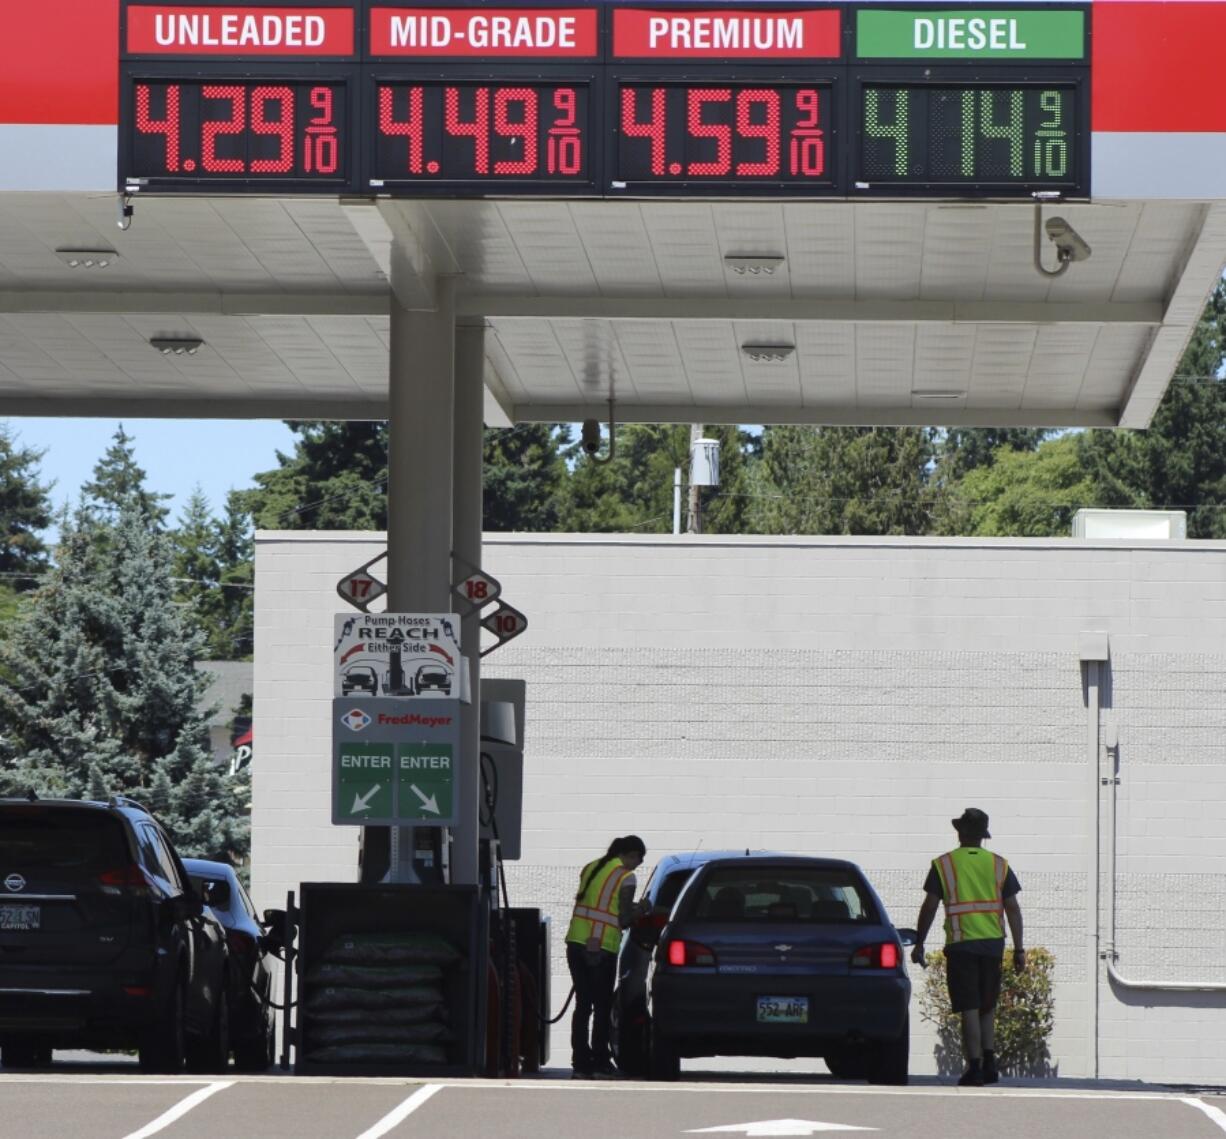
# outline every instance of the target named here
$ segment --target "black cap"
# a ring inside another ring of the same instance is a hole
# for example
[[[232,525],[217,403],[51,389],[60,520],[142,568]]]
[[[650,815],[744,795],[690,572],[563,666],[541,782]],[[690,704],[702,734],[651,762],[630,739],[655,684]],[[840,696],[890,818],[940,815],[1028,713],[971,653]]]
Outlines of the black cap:
[[[988,828],[989,818],[985,811],[975,808],[966,808],[960,817],[951,820],[952,824],[959,834],[971,838],[991,838]]]

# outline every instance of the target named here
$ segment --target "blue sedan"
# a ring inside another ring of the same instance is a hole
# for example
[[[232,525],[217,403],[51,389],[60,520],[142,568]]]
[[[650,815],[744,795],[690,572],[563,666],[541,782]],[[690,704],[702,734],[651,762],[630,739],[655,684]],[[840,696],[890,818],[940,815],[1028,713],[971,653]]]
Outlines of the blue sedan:
[[[677,1079],[681,1057],[728,1055],[824,1058],[835,1075],[867,1075],[872,1083],[905,1084],[908,1078],[910,982],[903,961],[904,935],[909,943],[913,932],[895,930],[879,898],[858,866],[843,860],[795,856],[765,855],[710,861],[695,870],[676,903],[655,950],[649,983],[650,1067],[653,1079]]]

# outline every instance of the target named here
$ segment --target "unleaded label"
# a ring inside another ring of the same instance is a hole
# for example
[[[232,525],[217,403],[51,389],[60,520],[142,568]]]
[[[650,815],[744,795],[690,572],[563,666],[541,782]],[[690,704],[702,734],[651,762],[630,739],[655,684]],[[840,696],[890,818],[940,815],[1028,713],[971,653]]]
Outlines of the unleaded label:
[[[1083,10],[960,10],[862,10],[857,13],[857,56],[861,58],[914,59],[1047,60],[1082,60],[1085,55],[1085,19]]]

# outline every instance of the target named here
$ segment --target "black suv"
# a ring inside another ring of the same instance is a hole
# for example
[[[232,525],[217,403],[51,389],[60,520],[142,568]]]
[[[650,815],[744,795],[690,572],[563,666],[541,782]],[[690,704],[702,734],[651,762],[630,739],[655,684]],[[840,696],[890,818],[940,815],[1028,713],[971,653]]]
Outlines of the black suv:
[[[224,928],[192,889],[189,878],[165,831],[152,815],[131,800],[114,797],[107,803],[70,800],[0,799],[0,1061],[6,1067],[42,1066],[56,1047],[138,1048],[142,1070],[177,1073],[186,1062],[197,1071],[224,1070],[230,1048],[226,983],[227,953]]]

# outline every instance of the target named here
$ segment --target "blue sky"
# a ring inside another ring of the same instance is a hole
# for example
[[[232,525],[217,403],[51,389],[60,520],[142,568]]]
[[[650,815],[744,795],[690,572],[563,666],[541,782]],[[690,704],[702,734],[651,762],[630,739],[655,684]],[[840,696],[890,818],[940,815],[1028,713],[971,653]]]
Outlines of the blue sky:
[[[145,471],[149,490],[174,495],[169,504],[172,520],[177,520],[194,488],[199,484],[216,515],[222,512],[228,490],[249,487],[255,473],[277,466],[276,451],[292,452],[295,437],[281,420],[157,420],[130,418],[122,420],[125,431],[131,436],[136,460]],[[50,494],[56,507],[76,501],[82,484],[92,478],[93,468],[108,447],[121,419],[12,418],[4,420],[19,445],[45,452],[38,466],[42,483],[56,482]]]

